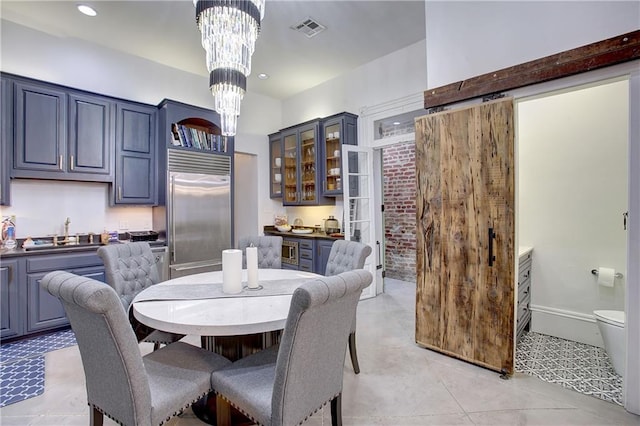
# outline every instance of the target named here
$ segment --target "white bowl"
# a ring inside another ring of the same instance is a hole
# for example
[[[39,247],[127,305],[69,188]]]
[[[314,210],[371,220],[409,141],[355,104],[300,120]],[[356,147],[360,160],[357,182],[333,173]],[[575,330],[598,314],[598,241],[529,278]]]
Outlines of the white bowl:
[[[280,225],[276,226],[276,229],[281,232],[289,232],[291,230],[291,226],[289,225]]]

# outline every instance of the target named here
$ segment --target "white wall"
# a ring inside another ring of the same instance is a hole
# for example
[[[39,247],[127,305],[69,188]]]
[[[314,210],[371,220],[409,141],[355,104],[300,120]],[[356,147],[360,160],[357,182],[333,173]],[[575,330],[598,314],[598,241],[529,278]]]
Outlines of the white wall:
[[[591,315],[595,309],[624,310],[625,278],[615,280],[613,288],[599,286],[591,270],[600,266],[614,268],[626,276],[626,232],[623,228],[622,214],[627,211],[627,178],[629,85],[626,79],[596,86],[520,100],[517,104],[518,184],[519,203],[518,226],[520,245],[534,247],[531,290],[532,330],[543,333],[599,346],[604,346]]]
[[[433,88],[503,68],[557,53],[635,30],[640,29],[640,1],[507,1],[497,2],[475,1],[458,2],[426,1],[426,24],[428,88]]]
[[[426,44],[424,40],[368,63],[329,81],[287,99],[283,101],[283,127],[345,111],[360,115],[364,108],[380,104],[400,98],[421,93],[426,87],[426,63],[425,50]],[[343,229],[343,200],[338,196],[335,206],[324,206],[312,208],[295,208],[289,207],[282,209],[289,217],[290,224],[296,218],[301,218],[305,225],[323,224],[322,220],[333,214]],[[363,134],[359,132],[359,145],[368,145],[373,141],[363,141]]]
[[[208,78],[182,71],[76,39],[50,35],[3,20],[0,29],[0,66],[2,71],[102,94],[154,105],[166,98],[206,108],[212,108],[213,100],[208,88]],[[151,226],[151,207],[125,208],[110,208],[104,194],[106,184],[94,185],[95,192],[91,192],[92,210],[80,218],[74,193],[88,190],[85,183],[66,183],[47,181],[13,181],[11,185],[12,206],[3,208],[2,214],[16,214],[18,223],[17,234],[20,238],[27,235],[42,236],[50,233],[68,216],[77,218],[74,224],[87,229],[121,229],[120,222],[128,222],[129,229],[142,230]],[[258,155],[261,160],[267,158],[268,147],[267,134],[281,128],[281,101],[253,93],[247,93],[243,101],[236,139],[236,150]],[[262,184],[259,188],[259,204],[271,212],[268,187]],[[37,206],[60,206],[54,215],[43,215]],[[35,192],[27,190],[39,184],[44,190]],[[262,175],[267,176],[266,166],[260,165]],[[255,200],[247,200],[249,204],[255,205]],[[70,206],[68,211],[61,206]]]

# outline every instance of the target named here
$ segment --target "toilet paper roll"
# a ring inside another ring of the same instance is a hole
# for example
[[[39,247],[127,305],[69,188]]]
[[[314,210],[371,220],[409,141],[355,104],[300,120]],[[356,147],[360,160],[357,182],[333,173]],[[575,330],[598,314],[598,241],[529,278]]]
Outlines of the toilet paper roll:
[[[228,249],[222,251],[222,262],[223,282],[222,289],[224,293],[235,294],[242,292],[242,251],[237,249]]]
[[[606,287],[614,287],[615,273],[615,269],[603,267],[598,267],[598,285]]]
[[[246,250],[247,274],[248,279],[247,281],[248,287],[253,289],[258,288],[258,260],[257,247],[247,247]]]

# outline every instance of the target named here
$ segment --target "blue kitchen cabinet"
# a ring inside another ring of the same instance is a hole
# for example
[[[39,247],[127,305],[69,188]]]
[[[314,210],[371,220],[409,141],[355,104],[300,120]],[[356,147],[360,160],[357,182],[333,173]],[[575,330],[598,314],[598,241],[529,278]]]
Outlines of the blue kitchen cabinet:
[[[23,322],[21,321],[20,294],[19,295],[21,281],[23,264],[20,259],[6,259],[0,261],[0,339],[19,337],[23,334]]]
[[[65,173],[63,163],[67,138],[66,130],[67,104],[67,93],[62,89],[53,86],[17,80],[14,84],[14,159],[12,173],[12,177],[31,177],[35,178],[45,176],[61,176]]]
[[[116,162],[115,179],[112,188],[112,204],[117,205],[155,205],[157,201],[156,180],[156,120],[157,110],[154,106],[125,102],[119,102],[116,106]]]
[[[12,154],[13,136],[13,82],[1,75],[0,80],[0,127],[1,125],[0,135],[0,205],[10,205],[10,174]]]
[[[320,205],[335,204],[335,198],[327,198],[321,195],[322,176],[324,175],[322,162],[318,161],[320,149],[319,143],[320,127],[320,120],[314,120],[281,131],[283,144],[282,175],[283,206]]]
[[[29,334],[61,328],[69,325],[63,306],[59,300],[41,288],[40,282],[47,273],[56,270],[63,270],[79,275],[89,277],[105,283],[105,269],[102,261],[95,252],[86,253],[35,256],[26,258],[26,293],[25,297],[26,303],[25,333]]]
[[[69,107],[68,140],[66,160],[66,170],[69,176],[77,180],[112,182],[113,176],[114,144],[113,140],[114,128],[114,116],[115,104],[107,98],[101,96],[77,93],[69,93]]]
[[[314,272],[321,275],[325,275],[326,267],[334,240],[317,239],[315,242],[315,267]]]
[[[220,118],[218,113],[213,110],[190,105],[168,99],[164,99],[158,106],[158,147],[157,158],[158,170],[157,174],[159,177],[157,182],[158,206],[166,205],[167,188],[168,150],[179,150],[227,156],[231,159],[231,170],[234,170],[234,137],[221,137]],[[203,146],[183,146],[187,136],[188,131],[191,139],[194,134],[204,137],[207,141]]]
[[[109,182],[113,181],[113,137],[114,129],[113,112],[114,104],[110,99],[103,96],[82,92],[51,84],[16,77],[14,84],[14,151],[12,173],[12,177],[46,179]]]
[[[357,115],[345,112],[323,119],[320,141],[320,157],[322,165],[321,169],[324,173],[322,183],[322,195],[326,197],[333,196],[341,196],[343,193],[342,168],[341,150],[343,145],[357,145]]]
[[[280,132],[269,135],[269,150],[270,166],[269,164],[270,172],[269,176],[270,182],[270,198],[275,199],[277,198],[282,199],[282,187],[283,189],[282,177],[283,165],[282,167],[283,157],[282,137]]]

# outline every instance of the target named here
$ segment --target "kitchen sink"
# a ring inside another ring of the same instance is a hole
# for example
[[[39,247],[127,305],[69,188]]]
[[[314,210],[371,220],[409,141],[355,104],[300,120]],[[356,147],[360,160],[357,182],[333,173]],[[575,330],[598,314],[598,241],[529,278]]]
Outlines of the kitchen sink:
[[[79,244],[60,244],[55,246],[48,244],[35,245],[28,247],[23,248],[26,251],[51,250],[71,250],[75,249],[77,250],[84,249],[92,247],[98,247],[102,244],[98,243],[81,243]]]

